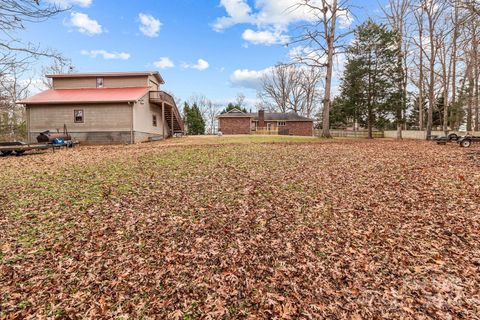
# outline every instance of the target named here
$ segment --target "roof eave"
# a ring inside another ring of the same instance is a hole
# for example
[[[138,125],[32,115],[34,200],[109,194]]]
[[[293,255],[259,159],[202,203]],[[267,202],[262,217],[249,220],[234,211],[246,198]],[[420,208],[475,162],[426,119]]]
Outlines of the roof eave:
[[[16,102],[17,104],[30,105],[46,105],[53,104],[57,105],[62,104],[100,104],[121,103],[134,103],[138,101],[138,99],[131,99],[127,100],[114,100],[104,101],[106,100],[98,101],[46,101],[41,101],[37,102],[27,101],[20,101]]]

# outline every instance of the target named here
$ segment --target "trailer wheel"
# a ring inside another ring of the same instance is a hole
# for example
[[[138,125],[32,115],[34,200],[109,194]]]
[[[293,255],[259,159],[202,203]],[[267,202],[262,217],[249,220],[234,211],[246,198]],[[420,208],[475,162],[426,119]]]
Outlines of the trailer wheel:
[[[12,151],[1,151],[1,154],[4,156],[8,156],[12,154]]]
[[[472,142],[470,139],[466,139],[462,141],[461,140],[460,146],[461,144],[461,147],[467,148],[471,146]]]
[[[19,156],[24,154],[25,152],[25,150],[16,150],[15,153],[16,156]]]

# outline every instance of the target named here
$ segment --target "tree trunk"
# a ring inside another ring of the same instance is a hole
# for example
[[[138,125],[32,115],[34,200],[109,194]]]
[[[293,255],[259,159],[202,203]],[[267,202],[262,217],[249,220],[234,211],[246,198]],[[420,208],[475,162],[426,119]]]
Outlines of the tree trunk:
[[[419,104],[418,109],[419,107],[419,130],[423,131],[424,129],[424,90],[423,84],[424,84],[423,80],[424,76],[423,71],[423,49],[422,51],[423,45],[423,24],[419,24],[419,35],[420,47],[419,54],[420,52],[419,59],[419,96],[418,100]]]
[[[479,115],[480,117],[479,107],[480,109],[479,102],[479,81],[480,73],[479,75],[478,46],[478,42],[477,27],[476,24],[474,29],[473,44],[473,71],[474,77],[473,81],[474,87],[475,104],[474,109],[475,116],[474,125],[474,131],[480,131],[480,122]]]
[[[434,84],[435,78],[435,62],[436,50],[434,40],[435,42],[433,31],[434,33],[434,26],[433,19],[430,15],[429,20],[429,27],[430,49],[430,55],[429,68],[430,66],[429,75],[430,73],[429,79],[430,83],[429,84],[429,105],[427,117],[427,140],[431,140],[433,121],[433,109],[435,106],[435,82]]]
[[[452,49],[451,55],[452,71],[451,85],[452,89],[452,94],[451,105],[455,107],[456,101],[456,83],[457,71],[456,67],[457,63],[457,43],[459,32],[458,33],[459,28],[458,19],[458,6],[455,2],[454,21],[454,26]],[[451,125],[452,129],[454,129],[454,125],[452,123]]]
[[[467,130],[468,132],[472,131],[473,112],[474,94],[474,87],[473,70],[474,66],[472,64],[469,69],[468,79],[469,85],[468,97],[467,112]]]
[[[323,112],[322,133],[322,137],[327,138],[331,138],[330,129],[330,118],[329,120],[330,112],[331,86],[332,82],[333,68],[333,44],[329,39],[328,60],[325,88],[325,94],[323,102]]]
[[[327,44],[327,69],[325,83],[325,94],[323,102],[323,112],[322,133],[322,137],[327,138],[331,138],[330,129],[330,115],[331,95],[331,91],[333,71],[334,45],[336,28],[336,24],[338,5],[337,0],[333,0],[331,6],[332,10],[330,19],[327,15],[328,11],[328,7],[326,1],[324,0],[323,5],[324,8],[323,13],[323,24],[325,37]]]

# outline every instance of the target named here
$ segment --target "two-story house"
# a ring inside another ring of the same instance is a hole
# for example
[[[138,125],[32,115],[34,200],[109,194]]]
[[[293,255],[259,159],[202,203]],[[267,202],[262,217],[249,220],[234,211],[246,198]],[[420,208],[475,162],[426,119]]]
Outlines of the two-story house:
[[[126,72],[122,73],[83,73],[47,75],[52,81],[52,88],[22,101],[17,102],[26,106],[28,141],[34,141],[39,133],[48,130],[54,132],[63,130],[65,125],[69,132],[76,140],[86,144],[135,143],[146,141],[153,138],[157,139],[166,138],[178,133],[183,133],[184,125],[174,100],[170,95],[159,90],[164,81],[158,72]]]

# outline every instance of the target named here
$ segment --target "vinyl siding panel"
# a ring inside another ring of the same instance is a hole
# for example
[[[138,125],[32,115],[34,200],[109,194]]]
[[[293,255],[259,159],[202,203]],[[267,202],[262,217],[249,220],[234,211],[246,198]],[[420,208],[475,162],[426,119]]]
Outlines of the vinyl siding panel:
[[[110,88],[133,87],[145,87],[149,86],[148,76],[126,76],[124,77],[103,77],[104,81],[104,88]],[[96,77],[80,77],[78,78],[59,78],[53,79],[53,85],[55,89],[67,89],[90,88],[96,88]]]
[[[165,125],[165,133],[168,137],[170,128],[167,124],[162,124],[162,111],[160,106],[150,103],[148,94],[135,104],[134,111],[134,132],[145,133],[142,135],[138,135],[140,141],[134,141],[139,142],[147,140],[149,136],[158,136],[163,134],[163,125]],[[157,127],[153,126],[153,115],[156,115],[157,119]],[[141,102],[143,99],[143,105]]]

